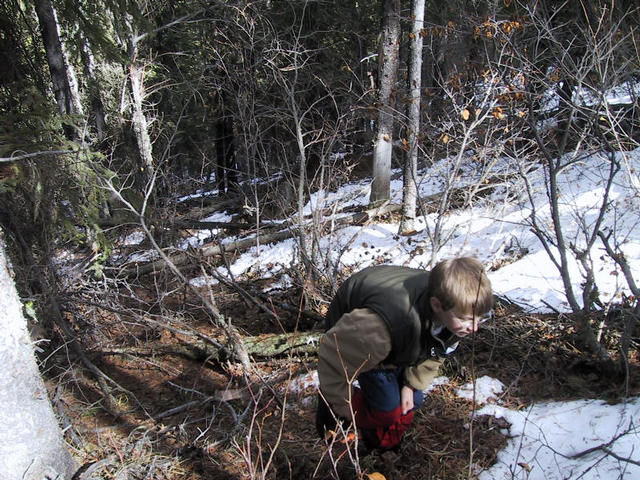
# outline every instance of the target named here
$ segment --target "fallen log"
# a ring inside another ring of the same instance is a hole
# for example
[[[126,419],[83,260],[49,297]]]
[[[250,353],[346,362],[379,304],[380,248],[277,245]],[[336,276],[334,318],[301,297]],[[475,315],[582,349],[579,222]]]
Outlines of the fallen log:
[[[195,251],[195,256],[205,258],[225,253],[239,250],[240,251],[247,249],[257,244],[267,244],[281,241],[293,237],[297,231],[297,226],[283,230],[255,237],[254,236],[225,244],[208,244]],[[376,208],[354,213],[348,216],[337,219],[332,224],[342,226],[358,224],[365,224],[378,216],[398,211],[401,209],[401,204],[396,204],[387,203]],[[138,264],[125,270],[126,276],[134,276],[143,275],[166,268],[166,263],[162,258],[154,261],[140,265]],[[186,251],[168,255],[174,265],[179,267],[185,265],[188,261],[194,257],[194,253]]]
[[[195,256],[204,258],[238,250],[245,250],[258,243],[265,244],[277,242],[292,237],[293,232],[286,230],[263,235],[258,238],[252,237],[225,244],[209,244],[202,247],[194,252],[181,251],[181,252],[169,255],[169,257],[175,266],[180,267],[184,265]],[[140,265],[136,263],[134,267],[127,268],[124,273],[128,276],[133,276],[142,275],[163,269],[167,267],[166,263],[162,258],[154,261]]]
[[[287,355],[315,355],[317,351],[317,345],[322,333],[317,331],[311,332],[301,332],[277,334],[265,334],[243,338],[244,345],[248,353],[255,358],[269,358]],[[221,361],[221,350],[211,343],[195,338],[189,341],[175,344],[164,344],[147,347],[118,347],[103,351],[95,351],[91,354],[104,356],[113,355],[147,356],[170,355],[178,355],[197,362]]]

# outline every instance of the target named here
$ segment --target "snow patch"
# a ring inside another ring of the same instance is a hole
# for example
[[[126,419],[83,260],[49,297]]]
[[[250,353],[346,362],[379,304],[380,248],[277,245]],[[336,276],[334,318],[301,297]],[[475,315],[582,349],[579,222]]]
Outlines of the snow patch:
[[[479,480],[511,480],[516,479],[539,480],[566,480],[633,479],[640,478],[639,452],[640,438],[640,397],[627,402],[612,406],[601,400],[583,400],[568,402],[554,402],[537,404],[525,410],[515,411],[496,405],[488,405],[478,411],[478,415],[490,415],[507,420],[511,425],[508,432],[510,439],[507,446],[498,454],[496,465],[480,474]]]
[[[301,393],[311,387],[318,388],[319,383],[317,370],[303,374],[293,379],[290,383],[289,387],[289,391],[293,393]]]
[[[489,402],[489,400],[498,400],[500,395],[504,390],[504,384],[498,380],[487,376],[482,376],[475,381],[475,403],[482,404]],[[470,400],[474,400],[474,383],[467,383],[455,391],[458,397]]]
[[[134,231],[125,237],[122,243],[123,246],[133,246],[138,245],[144,241],[146,237],[145,233],[142,231]]]

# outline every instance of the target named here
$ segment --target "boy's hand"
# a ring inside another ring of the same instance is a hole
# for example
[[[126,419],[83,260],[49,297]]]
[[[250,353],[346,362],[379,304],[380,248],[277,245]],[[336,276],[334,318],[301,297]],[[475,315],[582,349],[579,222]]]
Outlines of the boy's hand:
[[[403,386],[401,390],[401,398],[402,414],[405,415],[414,408],[414,393],[413,389],[407,386]]]

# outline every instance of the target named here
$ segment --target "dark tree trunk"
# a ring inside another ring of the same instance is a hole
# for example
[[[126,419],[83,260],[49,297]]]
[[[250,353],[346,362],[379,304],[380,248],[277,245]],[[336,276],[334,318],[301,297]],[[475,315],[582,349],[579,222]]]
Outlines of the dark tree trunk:
[[[235,160],[236,156],[234,142],[233,121],[231,115],[225,112],[222,118],[216,123],[216,184],[220,194],[225,193],[237,183],[237,168]]]
[[[35,5],[35,9],[39,21],[43,42],[45,49],[55,96],[59,111],[62,115],[70,115],[75,113],[79,113],[74,105],[79,105],[79,101],[77,97],[70,75],[69,69],[65,60],[62,44],[60,40],[57,18],[55,10],[50,0],[36,0]],[[70,127],[65,126],[65,134],[70,139],[76,136]]]

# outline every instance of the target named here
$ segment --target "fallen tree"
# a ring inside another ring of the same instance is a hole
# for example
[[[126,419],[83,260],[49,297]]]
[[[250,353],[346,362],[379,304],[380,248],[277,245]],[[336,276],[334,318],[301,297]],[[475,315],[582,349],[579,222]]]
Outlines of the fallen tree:
[[[179,252],[166,255],[176,267],[182,267],[194,259],[210,257],[236,251],[245,251],[258,243],[262,245],[277,242],[294,237],[299,227],[290,227],[286,229],[264,235],[248,237],[234,242],[214,244],[208,244],[196,250]],[[381,215],[400,211],[402,205],[388,203],[376,208],[354,213],[338,219],[333,222],[334,226],[342,226],[364,224]],[[143,275],[168,268],[167,259],[161,258],[141,265],[137,263],[132,267],[125,269],[125,275],[129,277]]]
[[[244,346],[248,354],[255,358],[269,358],[290,355],[316,355],[317,345],[322,333],[316,332],[300,332],[276,334],[263,334],[251,337],[243,337]],[[106,356],[111,355],[151,356],[166,355],[178,355],[194,361],[203,363],[224,361],[221,349],[211,342],[198,338],[191,338],[187,339],[179,339],[178,343],[138,347],[138,346],[110,348],[108,350],[91,352],[92,355]]]

